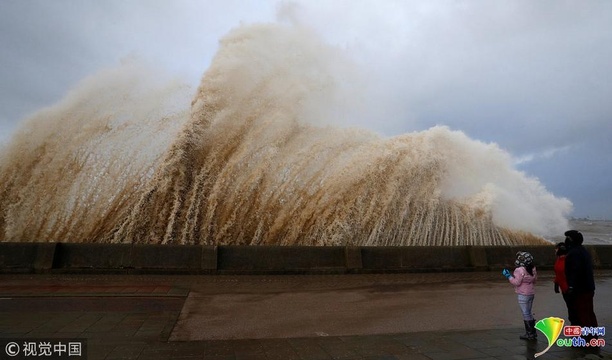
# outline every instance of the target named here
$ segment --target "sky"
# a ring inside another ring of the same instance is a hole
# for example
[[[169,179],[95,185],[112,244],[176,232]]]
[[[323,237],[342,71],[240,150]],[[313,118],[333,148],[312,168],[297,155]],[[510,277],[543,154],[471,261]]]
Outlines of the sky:
[[[115,66],[130,57],[142,58],[161,67],[195,87],[217,51],[219,39],[232,29],[241,25],[264,22],[294,23],[309,27],[327,43],[344,51],[365,75],[375,117],[355,124],[388,136],[424,130],[439,124],[462,131],[472,139],[497,144],[514,158],[517,169],[538,180],[555,196],[568,198],[574,205],[572,216],[612,220],[612,100],[612,2],[604,0],[543,1],[329,0],[290,1],[238,0],[77,0],[2,0],[0,8],[0,144],[8,142],[22,120],[41,108],[52,105],[61,99],[82,79],[103,69]]]

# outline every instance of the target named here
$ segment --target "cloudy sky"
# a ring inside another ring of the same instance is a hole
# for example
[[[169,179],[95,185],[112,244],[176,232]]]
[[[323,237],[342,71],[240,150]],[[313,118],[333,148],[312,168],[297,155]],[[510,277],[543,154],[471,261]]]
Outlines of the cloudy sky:
[[[196,86],[218,48],[218,40],[233,27],[258,22],[293,22],[310,27],[328,43],[345,51],[360,68],[367,80],[376,118],[360,124],[387,136],[422,130],[435,125],[446,125],[480,141],[496,143],[514,157],[518,169],[539,180],[555,196],[569,198],[574,204],[573,216],[612,219],[612,11],[612,1],[545,1],[319,0],[284,2],[269,0],[104,0],[2,0],[0,7],[0,143],[6,143],[16,129],[19,121],[38,109],[58,102],[79,80],[102,69],[115,66],[123,59],[135,56],[159,65]]]

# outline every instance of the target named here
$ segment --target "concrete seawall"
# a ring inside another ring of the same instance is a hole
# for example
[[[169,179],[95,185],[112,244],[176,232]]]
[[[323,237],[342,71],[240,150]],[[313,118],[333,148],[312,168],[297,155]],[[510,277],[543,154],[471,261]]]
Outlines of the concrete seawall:
[[[553,246],[478,246],[432,247],[421,246],[405,247],[366,247],[340,246],[318,247],[294,246],[223,246],[167,245],[61,243],[0,243],[0,273],[138,273],[199,274],[317,274],[469,271],[498,270],[505,267],[512,267],[516,251],[530,251],[534,255],[536,266],[543,269],[552,268],[555,259]],[[587,245],[597,268],[612,269],[612,245]]]

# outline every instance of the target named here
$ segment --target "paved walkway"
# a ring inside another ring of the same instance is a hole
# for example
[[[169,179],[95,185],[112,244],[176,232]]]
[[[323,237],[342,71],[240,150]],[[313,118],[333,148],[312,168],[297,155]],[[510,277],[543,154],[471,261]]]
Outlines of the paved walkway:
[[[19,358],[6,356],[6,344],[13,341],[21,347],[27,342],[81,342],[88,359],[175,359],[240,360],[247,359],[312,360],[335,359],[351,360],[448,359],[530,359],[548,345],[541,332],[537,342],[527,342],[517,339],[523,331],[521,318],[512,288],[500,274],[489,272],[441,273],[365,275],[263,276],[61,275],[0,275],[0,359]],[[534,308],[537,318],[552,316],[565,317],[564,305],[560,296],[552,291],[552,273],[541,271]],[[597,272],[596,312],[601,327],[612,323],[612,271]],[[612,359],[612,344],[595,349],[562,348],[555,345],[539,359]]]

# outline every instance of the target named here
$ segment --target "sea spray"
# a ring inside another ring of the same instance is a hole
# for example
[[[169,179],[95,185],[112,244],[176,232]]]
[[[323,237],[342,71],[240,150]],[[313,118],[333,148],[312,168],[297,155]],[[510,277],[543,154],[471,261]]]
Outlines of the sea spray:
[[[567,227],[565,217],[572,204],[549,194],[537,181],[513,169],[510,156],[495,145],[483,144],[442,126],[386,139],[366,130],[336,127],[331,124],[348,122],[337,117],[352,113],[360,105],[354,89],[346,95],[344,82],[353,70],[338,51],[319,42],[313,34],[301,28],[276,25],[256,25],[237,28],[221,40],[219,50],[188,106],[183,85],[146,78],[138,67],[128,66],[101,74],[85,82],[57,106],[43,110],[26,122],[1,157],[0,241],[52,241],[185,244],[376,245],[446,245],[537,244],[546,242],[539,236],[561,231]]]
[[[174,80],[152,76],[159,73],[139,61],[132,60],[115,69],[107,69],[84,80],[59,103],[39,111],[26,121],[0,154],[0,241],[53,241],[92,242],[99,241],[106,236],[120,223],[139,196],[139,190],[151,177],[158,159],[167,149],[181,126],[188,119],[189,89],[183,84]]]

